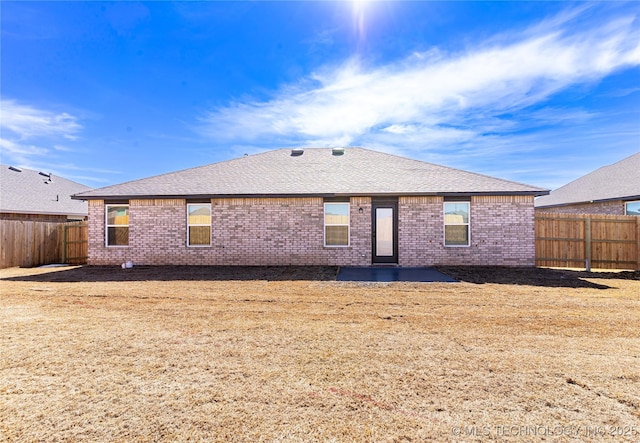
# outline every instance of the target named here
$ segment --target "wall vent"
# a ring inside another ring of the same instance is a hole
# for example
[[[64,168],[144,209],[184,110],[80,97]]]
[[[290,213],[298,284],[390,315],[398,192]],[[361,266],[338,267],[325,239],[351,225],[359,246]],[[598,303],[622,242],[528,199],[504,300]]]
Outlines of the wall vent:
[[[303,155],[304,151],[305,150],[301,149],[297,148],[299,149],[292,149],[291,152],[291,156],[299,156]]]

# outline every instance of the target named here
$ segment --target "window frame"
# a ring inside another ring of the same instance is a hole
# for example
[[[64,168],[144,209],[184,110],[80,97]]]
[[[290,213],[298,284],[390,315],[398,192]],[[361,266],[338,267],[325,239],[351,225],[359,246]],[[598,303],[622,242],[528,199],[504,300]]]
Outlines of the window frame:
[[[448,248],[450,247],[455,248],[463,248],[471,246],[471,201],[443,201],[443,245]],[[467,205],[467,213],[468,215],[466,223],[447,223],[446,218],[446,204],[463,204]],[[447,226],[467,226],[467,244],[447,244],[446,229]]]
[[[130,241],[130,221],[125,225],[118,224],[114,225],[109,225],[109,208],[114,207],[127,207],[127,217],[130,218],[130,205],[127,203],[113,203],[111,204],[105,204],[105,247],[112,248],[124,248],[129,247]],[[128,231],[127,240],[128,240],[126,245],[109,245],[109,228],[122,228],[126,227]]]
[[[624,211],[625,215],[638,216],[635,214],[629,214],[628,211],[628,205],[631,204],[640,204],[640,200],[634,200],[630,201],[625,201]]]
[[[345,248],[350,247],[350,232],[351,234],[350,223],[351,207],[350,202],[342,201],[335,201],[331,202],[324,202],[323,209],[323,243],[324,247],[331,248]],[[340,223],[341,224],[331,223],[327,224],[326,218],[327,210],[327,205],[347,205],[347,214],[348,220],[346,224]],[[339,245],[327,244],[327,226],[347,226],[347,245]]]
[[[186,228],[187,232],[186,239],[186,246],[189,248],[194,248],[211,247],[212,243],[212,207],[211,203],[200,203],[195,202],[191,203],[187,203],[186,214]],[[208,206],[209,210],[209,224],[190,224],[189,219],[189,207],[192,206]],[[204,226],[209,226],[209,244],[190,244],[190,227],[201,227]]]

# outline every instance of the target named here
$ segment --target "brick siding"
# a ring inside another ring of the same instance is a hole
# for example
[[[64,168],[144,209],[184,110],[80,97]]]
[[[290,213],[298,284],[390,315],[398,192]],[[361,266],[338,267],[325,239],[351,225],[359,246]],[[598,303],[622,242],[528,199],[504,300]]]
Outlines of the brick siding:
[[[443,207],[444,199],[440,197],[400,197],[399,202],[399,264],[403,266],[466,265],[535,266],[534,218],[533,197],[527,196],[471,196],[470,209],[470,246],[462,247],[444,246],[444,222]]]
[[[544,208],[535,208],[536,212],[555,213],[589,214],[600,214],[621,215],[625,215],[625,202],[621,200],[616,200],[614,201],[599,202],[567,205]]]
[[[186,201],[182,199],[164,199],[130,200],[129,205],[129,247],[105,247],[105,208],[103,200],[89,201],[89,265],[117,265],[130,260],[139,265],[310,265],[371,266],[371,197],[351,197],[350,202],[350,245],[346,247],[324,247],[323,198],[246,198],[212,199],[212,245],[204,247],[187,247]],[[400,266],[457,265],[480,265],[533,266],[535,254],[534,236],[533,197],[523,196],[471,197],[471,247],[444,247],[443,242],[443,197],[400,197],[398,202],[399,262]]]

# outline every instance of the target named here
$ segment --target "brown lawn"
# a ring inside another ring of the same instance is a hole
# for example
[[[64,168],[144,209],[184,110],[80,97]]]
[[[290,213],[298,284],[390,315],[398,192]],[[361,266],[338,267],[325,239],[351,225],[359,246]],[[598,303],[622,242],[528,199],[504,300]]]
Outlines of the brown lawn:
[[[335,268],[214,269],[210,268],[91,268],[7,269],[0,273],[0,441],[395,441],[640,441],[640,281],[637,272],[592,274],[564,271],[447,268],[452,276],[465,279],[462,283],[342,283],[331,281]]]

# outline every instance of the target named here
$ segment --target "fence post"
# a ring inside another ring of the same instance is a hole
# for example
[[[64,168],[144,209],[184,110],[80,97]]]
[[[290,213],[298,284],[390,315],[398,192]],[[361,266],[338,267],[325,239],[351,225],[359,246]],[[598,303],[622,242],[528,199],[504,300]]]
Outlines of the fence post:
[[[62,241],[62,263],[65,264],[67,263],[67,225],[63,223],[62,228],[63,232]]]
[[[591,271],[591,245],[592,247],[591,240],[591,217],[586,217],[585,220],[585,251],[586,271],[589,272]]]
[[[637,245],[636,252],[636,269],[640,271],[640,216],[636,217],[636,241]]]

